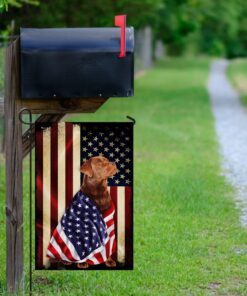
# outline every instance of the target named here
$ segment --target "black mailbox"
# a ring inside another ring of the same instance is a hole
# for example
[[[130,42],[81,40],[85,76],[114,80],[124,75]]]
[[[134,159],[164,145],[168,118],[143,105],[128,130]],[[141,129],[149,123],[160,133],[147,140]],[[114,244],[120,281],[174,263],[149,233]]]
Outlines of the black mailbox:
[[[121,39],[120,28],[77,28],[55,29],[21,29],[21,98],[28,99],[42,98],[46,99],[57,98],[78,98],[101,97],[127,97],[133,95],[134,59],[134,29],[130,27],[125,29],[125,45],[126,53],[124,57],[119,56]]]

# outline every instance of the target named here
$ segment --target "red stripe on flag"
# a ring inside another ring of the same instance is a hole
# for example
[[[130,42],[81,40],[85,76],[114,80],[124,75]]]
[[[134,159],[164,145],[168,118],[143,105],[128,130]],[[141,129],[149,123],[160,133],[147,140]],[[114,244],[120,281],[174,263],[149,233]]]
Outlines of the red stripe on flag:
[[[112,250],[112,254],[116,253],[114,254],[116,254],[117,250],[117,239],[115,235],[115,238],[113,242]],[[112,258],[116,261],[118,260],[113,256]]]
[[[111,188],[110,186],[110,192],[111,198],[115,206],[114,222],[115,224],[115,233],[116,237],[115,242],[115,249],[117,252],[117,229],[118,225],[117,220],[118,220],[117,209],[118,206],[117,201],[117,188],[116,186],[112,186]],[[113,255],[112,253],[112,257],[116,262],[117,260],[117,253],[116,251]]]
[[[125,265],[129,267],[132,267],[133,261],[133,205],[132,192],[132,188],[128,186],[128,187],[125,188]]]
[[[53,123],[51,127],[51,191],[50,196],[51,202],[50,206],[51,214],[50,221],[51,225],[50,226],[51,230],[51,234],[52,234],[56,227],[58,223],[58,127],[57,123]]]
[[[36,155],[35,153],[36,159],[36,268],[42,268],[43,266],[43,130],[39,129],[40,130],[36,130]]]
[[[106,224],[108,228],[114,224],[114,219],[110,219],[110,220],[106,222]]]
[[[73,124],[69,123],[65,123],[66,135],[66,179],[66,208],[68,207],[73,197]]]
[[[74,258],[66,244],[60,236],[57,230],[58,229],[56,229],[53,234],[53,236],[55,239],[57,243],[60,247],[62,251],[69,260],[74,261],[75,261],[75,258]]]
[[[99,263],[103,263],[104,261],[104,260],[100,252],[94,255],[94,256],[98,261]]]
[[[60,255],[56,250],[51,244],[49,244],[48,249],[55,257],[56,259],[60,259],[61,260],[62,259]],[[49,257],[48,255],[47,257]]]
[[[110,238],[111,237],[114,235],[115,231],[116,230],[112,230],[109,234]]]
[[[105,246],[106,254],[106,258],[108,259],[110,252],[110,239],[109,239]]]
[[[94,265],[94,262],[89,259],[87,259],[86,262],[87,263],[90,265]]]

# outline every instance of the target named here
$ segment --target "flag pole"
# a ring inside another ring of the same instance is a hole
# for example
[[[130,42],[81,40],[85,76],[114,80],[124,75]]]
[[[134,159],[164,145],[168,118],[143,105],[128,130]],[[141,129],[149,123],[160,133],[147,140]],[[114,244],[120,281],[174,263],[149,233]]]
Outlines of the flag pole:
[[[29,228],[29,238],[30,242],[29,259],[29,295],[32,295],[32,141],[32,129],[30,128],[27,137],[29,140]],[[32,113],[30,109],[24,108],[20,110],[19,115],[19,119],[22,124],[28,125],[31,127],[34,123],[32,121]],[[26,112],[29,116],[29,122],[24,121],[22,118],[22,114]]]

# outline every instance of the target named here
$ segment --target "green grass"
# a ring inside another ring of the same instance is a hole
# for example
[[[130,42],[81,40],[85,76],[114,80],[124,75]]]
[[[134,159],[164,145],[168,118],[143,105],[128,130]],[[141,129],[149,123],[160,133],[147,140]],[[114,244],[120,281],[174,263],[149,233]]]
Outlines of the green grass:
[[[82,121],[123,121],[128,114],[137,120],[135,131],[135,153],[134,248],[134,271],[34,271],[34,295],[141,295],[247,295],[246,281],[247,277],[246,263],[247,259],[247,231],[240,227],[239,214],[234,205],[232,190],[220,173],[218,150],[209,100],[205,87],[208,72],[209,60],[168,59],[159,63],[142,77],[136,80],[135,97],[127,99],[111,99],[96,113],[75,116],[67,120]],[[4,219],[4,185],[3,168],[0,172],[1,205],[0,228],[1,237],[5,238]],[[4,259],[5,239],[1,239],[0,260],[2,267],[0,274],[0,289],[5,290]],[[25,195],[25,262],[28,263],[28,219],[28,206],[27,195]],[[24,184],[27,184],[28,174],[24,175]],[[26,275],[28,270],[26,265],[25,269]]]
[[[247,59],[237,59],[232,62],[231,63],[228,69],[228,74],[232,82],[235,87],[239,92],[243,103],[246,107],[247,105]]]

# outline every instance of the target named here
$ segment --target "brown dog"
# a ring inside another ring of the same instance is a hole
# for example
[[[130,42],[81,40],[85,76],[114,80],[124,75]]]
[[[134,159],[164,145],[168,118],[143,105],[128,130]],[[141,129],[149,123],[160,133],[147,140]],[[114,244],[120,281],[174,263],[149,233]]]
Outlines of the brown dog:
[[[82,164],[80,171],[84,174],[83,183],[81,187],[82,192],[87,196],[92,199],[97,206],[101,213],[103,213],[108,210],[111,204],[111,197],[109,192],[107,188],[107,178],[111,177],[117,173],[117,168],[115,163],[110,162],[107,158],[101,156],[97,156],[91,158]],[[110,256],[105,263],[107,267],[115,267],[116,263]],[[88,268],[88,263],[77,264],[79,268]]]

